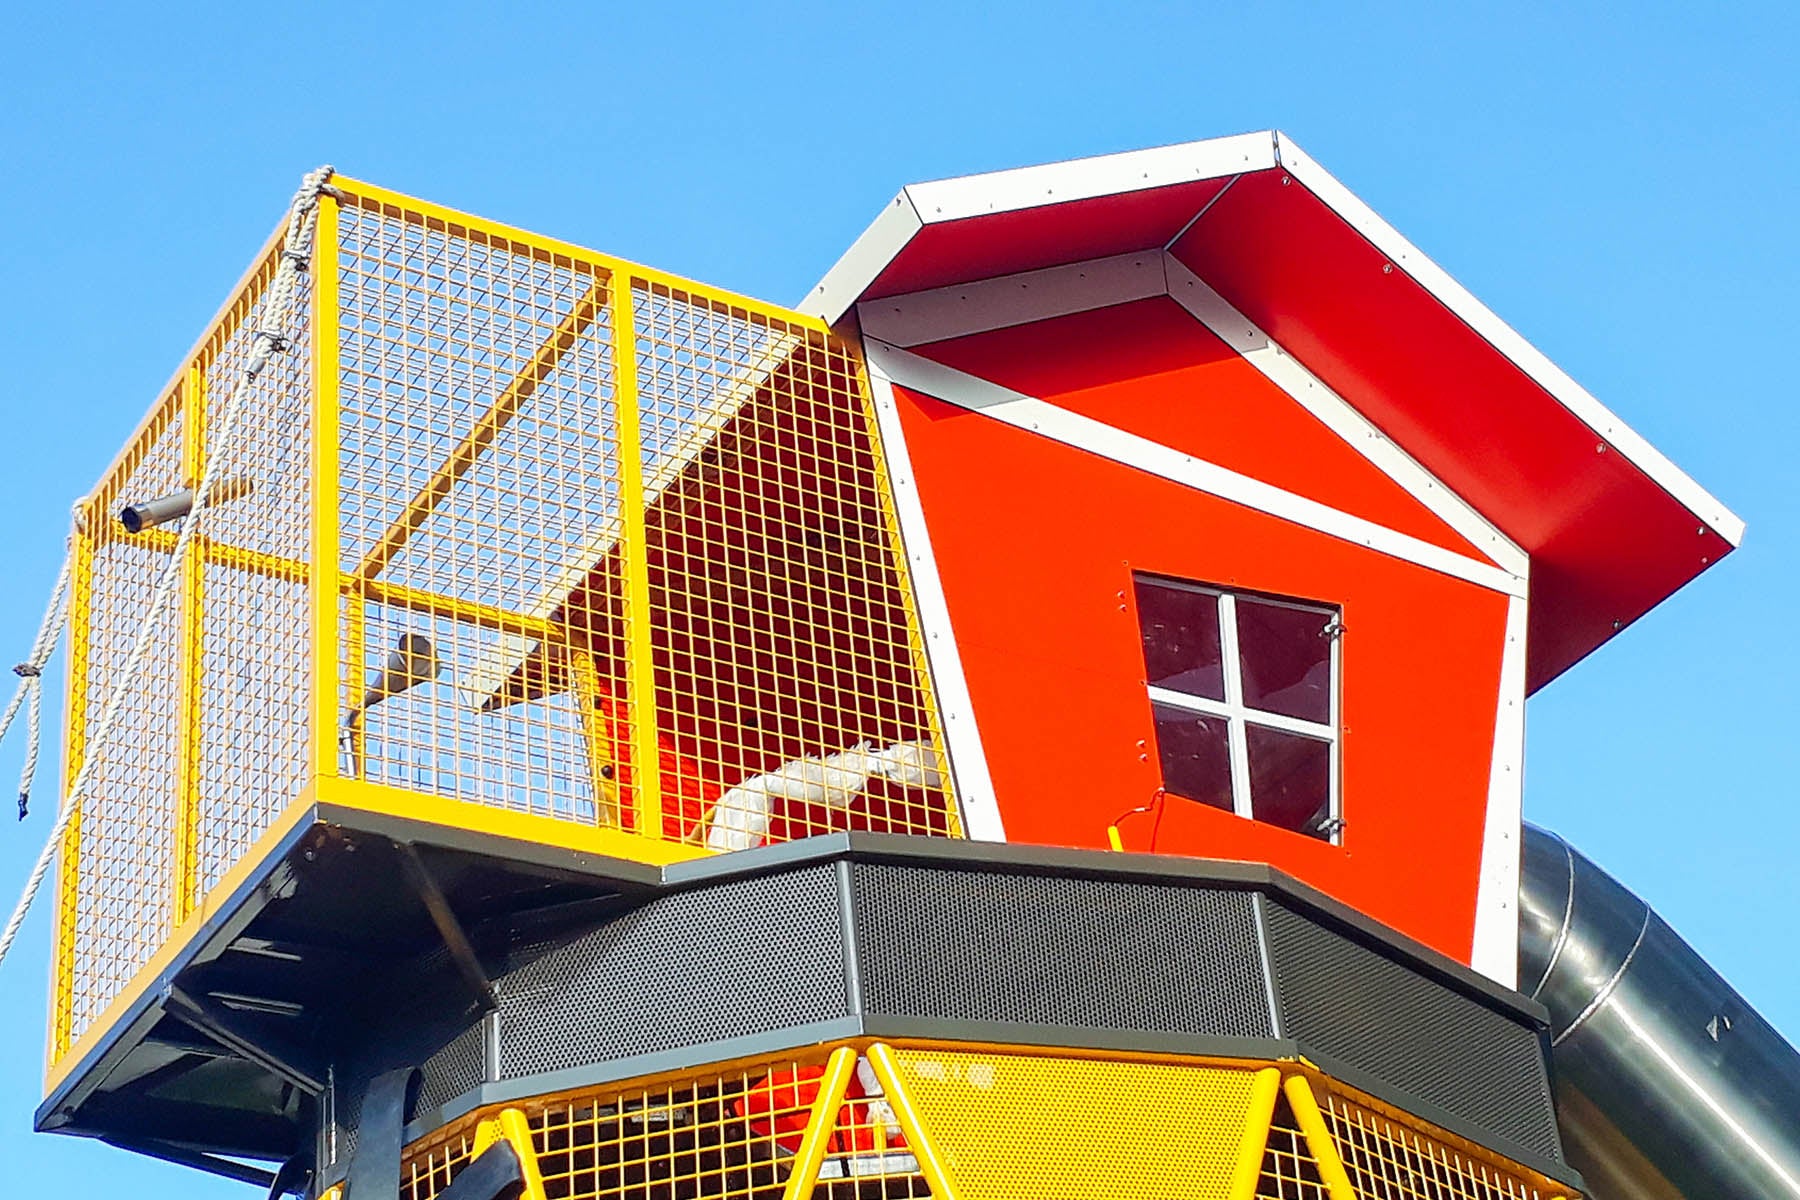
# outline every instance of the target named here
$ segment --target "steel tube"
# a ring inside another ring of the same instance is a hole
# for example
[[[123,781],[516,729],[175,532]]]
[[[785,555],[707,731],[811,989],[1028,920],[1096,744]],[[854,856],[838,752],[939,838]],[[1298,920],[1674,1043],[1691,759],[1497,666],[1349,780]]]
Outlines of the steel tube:
[[[1595,1200],[1768,1200],[1800,1196],[1800,1054],[1639,898],[1554,834],[1527,825],[1524,836],[1520,906],[1519,987],[1549,1008],[1559,1116],[1570,1161],[1582,1173]]]

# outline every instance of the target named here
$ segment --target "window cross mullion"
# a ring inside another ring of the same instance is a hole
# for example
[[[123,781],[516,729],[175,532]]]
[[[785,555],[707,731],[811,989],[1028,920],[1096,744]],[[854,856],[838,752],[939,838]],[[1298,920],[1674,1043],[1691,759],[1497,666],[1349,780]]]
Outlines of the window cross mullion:
[[[1218,598],[1222,664],[1225,687],[1226,703],[1229,708],[1228,736],[1234,813],[1245,818],[1251,818],[1253,814],[1248,761],[1247,738],[1243,713],[1244,696],[1238,640],[1235,597],[1229,593],[1221,593]]]

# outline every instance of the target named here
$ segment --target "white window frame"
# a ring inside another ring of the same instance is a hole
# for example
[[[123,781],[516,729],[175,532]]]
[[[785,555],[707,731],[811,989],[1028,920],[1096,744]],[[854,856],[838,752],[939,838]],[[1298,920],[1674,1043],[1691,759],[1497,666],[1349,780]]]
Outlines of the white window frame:
[[[1244,592],[1236,593],[1218,587],[1142,572],[1136,579],[1174,590],[1213,597],[1217,601],[1225,701],[1146,684],[1152,703],[1227,720],[1233,811],[1240,817],[1256,820],[1251,792],[1247,745],[1247,725],[1253,724],[1326,742],[1330,746],[1328,813],[1324,838],[1303,834],[1339,846],[1344,828],[1341,801],[1341,745],[1338,732],[1341,727],[1341,610],[1331,605]],[[1330,724],[1321,724],[1251,707],[1245,704],[1236,608],[1239,595],[1259,603],[1315,614],[1327,622],[1338,622],[1338,632],[1330,638]]]

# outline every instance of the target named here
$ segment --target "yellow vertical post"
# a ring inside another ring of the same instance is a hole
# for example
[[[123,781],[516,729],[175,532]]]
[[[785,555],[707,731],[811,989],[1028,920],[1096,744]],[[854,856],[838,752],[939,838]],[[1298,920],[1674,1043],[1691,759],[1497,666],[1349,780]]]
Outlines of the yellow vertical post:
[[[885,1098],[892,1109],[911,1150],[935,1200],[956,1200],[955,1193],[902,1084],[889,1047],[877,1042],[868,1047],[867,1056],[883,1089]]]
[[[632,790],[636,832],[645,837],[663,837],[654,655],[648,560],[648,535],[632,282],[628,273],[613,270],[608,280],[614,372],[614,389],[619,447],[622,534],[619,553],[624,597],[623,611],[627,650],[627,704],[632,742]]]
[[[191,915],[197,903],[199,883],[201,693],[204,619],[203,604],[205,561],[198,539],[189,539],[180,568],[179,708],[176,716],[179,723],[175,788],[173,893],[170,908],[170,930],[179,929]],[[207,413],[205,375],[198,365],[190,365],[182,386],[182,476],[187,487],[197,489],[205,465]]]
[[[596,825],[618,829],[621,821],[615,764],[616,758],[607,716],[602,710],[604,698],[593,654],[584,648],[569,647],[566,652],[570,658],[575,700],[580,709],[595,809]]]
[[[1283,1088],[1331,1200],[1358,1200],[1334,1140],[1326,1126],[1320,1109],[1307,1078],[1291,1074],[1284,1082]]]
[[[1259,1070],[1253,1082],[1237,1158],[1228,1194],[1229,1200],[1254,1200],[1260,1180],[1274,1108],[1281,1085],[1281,1073],[1278,1068],[1270,1067]]]
[[[338,639],[341,562],[339,548],[339,445],[338,200],[328,194],[319,196],[312,257],[311,334],[312,349],[311,478],[310,593],[313,775],[325,777],[337,775],[337,744],[340,697]]]
[[[796,1151],[781,1200],[810,1200],[836,1125],[837,1114],[844,1101],[855,1068],[857,1053],[850,1047],[840,1047],[830,1056],[800,1144]]]
[[[91,647],[91,597],[95,544],[102,532],[94,525],[105,518],[85,502],[77,508],[73,538],[69,605],[68,664],[65,701],[65,775],[59,787],[59,798],[78,772],[85,758]],[[49,1058],[52,1065],[62,1058],[72,1041],[77,920],[79,912],[82,817],[79,810],[70,817],[59,847]]]

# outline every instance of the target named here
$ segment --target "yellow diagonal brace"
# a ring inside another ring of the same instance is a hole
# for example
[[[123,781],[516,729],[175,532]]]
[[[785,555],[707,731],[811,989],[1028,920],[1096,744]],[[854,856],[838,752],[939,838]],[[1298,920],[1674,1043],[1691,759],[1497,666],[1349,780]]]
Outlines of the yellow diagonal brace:
[[[832,1135],[835,1131],[838,1112],[844,1101],[858,1056],[853,1048],[843,1047],[834,1051],[829,1059],[800,1145],[797,1151],[781,1200],[810,1200]]]
[[[892,1109],[935,1200],[957,1200],[944,1169],[924,1131],[909,1097],[903,1088],[889,1047],[877,1042],[868,1047],[867,1056],[884,1091],[885,1098]]]
[[[1283,1088],[1331,1200],[1358,1200],[1334,1140],[1326,1126],[1309,1081],[1302,1075],[1290,1075],[1285,1080]]]
[[[605,285],[597,280],[587,289],[525,367],[512,380],[416,494],[360,562],[355,575],[364,580],[373,579],[399,553],[413,533],[427,521],[433,511],[555,369],[565,353],[574,347],[599,315]]]
[[[1281,1073],[1278,1068],[1270,1067],[1259,1070],[1253,1083],[1238,1154],[1228,1194],[1230,1200],[1254,1200],[1259,1182],[1275,1105],[1281,1085]]]

